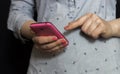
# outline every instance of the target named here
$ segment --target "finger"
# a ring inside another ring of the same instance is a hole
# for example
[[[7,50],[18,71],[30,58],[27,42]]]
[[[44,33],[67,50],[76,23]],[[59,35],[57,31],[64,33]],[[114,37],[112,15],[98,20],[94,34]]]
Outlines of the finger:
[[[95,20],[94,20],[87,30],[87,34],[90,35],[91,35],[92,32],[97,28],[100,23],[97,19]]]
[[[103,29],[101,25],[102,24],[99,24],[96,29],[92,32],[91,36],[95,39],[97,39],[100,35],[102,33]]]
[[[39,49],[39,45],[38,44],[34,44],[33,48],[38,49]]]
[[[87,31],[89,27],[92,23],[93,21],[90,19],[88,19],[87,22],[84,23],[84,25],[82,25],[81,29],[86,35],[87,33]]]
[[[58,38],[55,36],[37,36],[32,39],[34,43],[41,44],[49,43],[57,40]]]
[[[49,50],[59,45],[61,45],[65,46],[67,43],[65,39],[60,39],[56,41],[48,44],[41,45],[40,49],[41,48],[45,50]]]
[[[53,52],[59,52],[63,50],[64,46],[63,45],[59,45],[55,47],[50,50],[46,50],[46,52],[53,53],[51,52],[55,53]]]
[[[92,16],[92,13],[88,13],[90,14],[87,14],[74,21],[70,23],[66,26],[64,27],[66,31],[67,30],[71,30],[81,26],[81,25],[85,23],[88,18]]]

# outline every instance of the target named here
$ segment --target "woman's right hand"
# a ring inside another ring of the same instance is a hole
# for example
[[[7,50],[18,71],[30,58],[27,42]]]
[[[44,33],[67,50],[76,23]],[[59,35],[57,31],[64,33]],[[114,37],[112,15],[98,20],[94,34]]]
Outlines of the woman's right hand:
[[[39,50],[43,52],[50,52],[48,53],[57,52],[61,52],[59,51],[63,50],[63,47],[64,49],[67,44],[65,40],[66,39],[59,39],[55,36],[34,36],[32,39],[34,43],[34,48]]]

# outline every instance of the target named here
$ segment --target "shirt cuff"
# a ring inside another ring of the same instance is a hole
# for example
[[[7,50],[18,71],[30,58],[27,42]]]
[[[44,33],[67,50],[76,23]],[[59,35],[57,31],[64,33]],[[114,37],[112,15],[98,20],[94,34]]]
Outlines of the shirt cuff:
[[[20,30],[22,26],[26,21],[33,20],[33,18],[28,16],[23,15],[25,14],[20,14],[16,16],[14,14],[10,14],[12,15],[8,18],[8,29],[12,30],[14,33],[15,37],[21,39],[21,40],[24,44],[27,40],[28,41],[27,39],[23,38],[20,32]]]

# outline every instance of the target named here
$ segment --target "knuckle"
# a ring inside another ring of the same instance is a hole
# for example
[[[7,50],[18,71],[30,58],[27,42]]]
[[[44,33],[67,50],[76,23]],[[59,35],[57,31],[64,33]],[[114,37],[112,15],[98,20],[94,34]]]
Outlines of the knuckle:
[[[99,34],[97,33],[92,33],[91,36],[95,39],[99,37]]]
[[[40,40],[36,41],[40,44],[44,43]]]
[[[58,46],[53,50],[59,50],[60,48],[60,46]]]
[[[58,46],[53,49],[53,51],[57,51],[62,50],[63,46],[61,45]]]
[[[64,39],[59,39],[61,40],[56,41],[57,46],[58,45],[62,44],[63,40]]]
[[[37,40],[36,37],[33,37],[32,40],[35,44]]]
[[[88,13],[88,15],[92,15],[91,16],[95,14],[91,13]]]
[[[42,46],[43,49],[49,49],[49,46],[47,45]]]
[[[42,43],[42,39],[40,37],[36,37],[34,40],[36,43],[41,44]]]
[[[61,43],[61,41],[59,40],[55,42],[55,45],[60,45]]]
[[[83,27],[80,29],[84,32],[86,32],[86,29]]]
[[[102,23],[102,21],[98,16],[96,22],[98,23]]]
[[[50,50],[47,50],[47,52],[54,52],[58,51],[59,48],[57,47],[54,48]]]
[[[92,37],[95,38],[97,37],[96,34],[91,34]]]
[[[92,34],[89,30],[87,33],[90,37]]]
[[[83,33],[88,34],[86,29],[85,28],[81,28],[82,32],[85,32]]]

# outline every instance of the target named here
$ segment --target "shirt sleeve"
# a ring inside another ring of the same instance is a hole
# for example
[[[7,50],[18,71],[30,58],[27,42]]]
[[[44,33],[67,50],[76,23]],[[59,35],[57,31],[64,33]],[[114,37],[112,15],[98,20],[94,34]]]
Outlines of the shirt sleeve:
[[[29,20],[35,20],[33,19],[34,13],[34,1],[32,0],[11,0],[11,2],[9,14],[7,23],[8,25],[7,26],[9,30],[13,31],[16,38],[19,38],[24,41],[24,37],[23,39],[20,33],[21,26],[24,25],[22,24]]]

